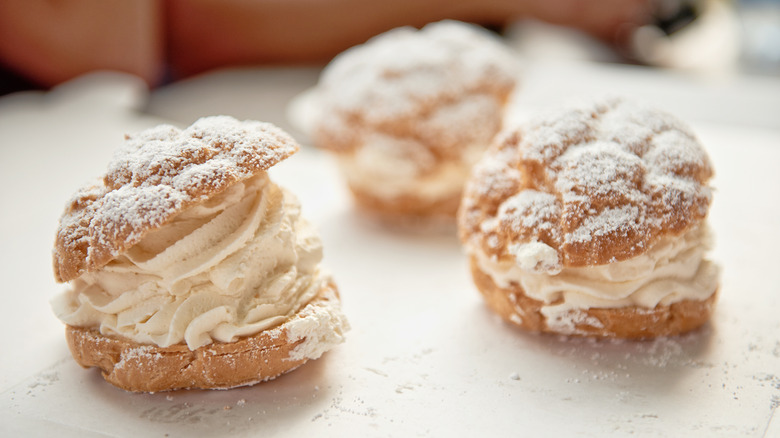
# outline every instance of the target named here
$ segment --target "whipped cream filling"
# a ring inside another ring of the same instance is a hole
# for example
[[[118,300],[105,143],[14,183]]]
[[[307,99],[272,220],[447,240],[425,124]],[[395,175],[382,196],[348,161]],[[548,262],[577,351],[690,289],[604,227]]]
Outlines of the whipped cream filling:
[[[534,245],[527,244],[516,250],[516,262],[501,262],[472,247],[471,253],[475,255],[479,267],[490,276],[497,285],[505,288],[515,284],[521,287],[526,295],[544,303],[541,311],[547,318],[548,325],[562,324],[572,326],[565,316],[574,310],[593,308],[616,308],[630,306],[652,309],[659,305],[667,305],[684,300],[704,300],[710,297],[718,286],[719,266],[703,257],[711,245],[711,234],[708,226],[704,225],[690,230],[681,236],[665,237],[644,254],[624,261],[589,267],[568,267],[548,269],[556,265],[557,255],[553,249],[539,241]]]
[[[396,175],[390,175],[385,170],[374,165],[364,163],[369,162],[378,163],[391,161],[386,158],[378,156],[372,159],[365,159],[371,152],[366,153],[369,149],[363,148],[356,157],[346,156],[338,157],[340,167],[344,172],[349,185],[370,193],[377,197],[385,199],[391,199],[404,195],[410,195],[427,200],[444,199],[453,196],[457,196],[462,190],[469,171],[468,166],[458,163],[451,162],[440,165],[435,171],[417,175],[413,172],[402,174],[403,164],[387,166],[399,171]]]
[[[116,334],[140,343],[165,347],[184,342],[192,350],[216,341],[232,342],[243,336],[249,336],[279,325],[306,305],[320,290],[328,277],[318,268],[322,255],[322,245],[313,227],[301,217],[299,203],[292,194],[274,184],[263,174],[233,185],[224,192],[186,210],[160,229],[150,232],[142,241],[98,271],[86,273],[71,282],[69,289],[52,300],[52,307],[59,318],[69,325],[98,328],[103,335]]]
[[[427,200],[437,200],[459,195],[470,173],[471,168],[485,148],[485,144],[474,144],[465,146],[460,160],[440,162],[426,148],[414,141],[396,138],[376,133],[369,136],[364,145],[351,154],[337,154],[337,160],[349,185],[366,191],[380,198],[389,199],[404,195],[410,195]]]

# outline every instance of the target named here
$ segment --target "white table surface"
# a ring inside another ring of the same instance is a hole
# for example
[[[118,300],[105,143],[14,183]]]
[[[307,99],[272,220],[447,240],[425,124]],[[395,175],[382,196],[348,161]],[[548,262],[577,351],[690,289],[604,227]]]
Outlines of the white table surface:
[[[0,356],[0,436],[345,436],[626,436],[780,436],[780,278],[775,257],[780,247],[780,79],[744,78],[698,81],[694,78],[614,65],[528,65],[517,108],[519,118],[569,97],[607,91],[637,95],[688,120],[710,153],[717,171],[711,220],[718,241],[713,256],[723,267],[720,301],[711,323],[695,333],[681,337],[642,342],[600,342],[523,333],[504,324],[485,308],[467,273],[465,258],[453,233],[416,233],[387,229],[356,212],[329,158],[308,147],[272,170],[272,179],[299,194],[305,215],[320,228],[325,247],[325,264],[335,275],[352,328],[346,343],[294,372],[268,383],[226,391],[187,391],[153,394],[129,394],[106,384],[95,370],[83,370],[69,357],[62,326],[51,311],[47,301],[64,287],[53,282],[51,250],[58,218],[69,196],[84,182],[101,173],[122,135],[165,121],[186,125],[203,115],[224,114],[276,122],[307,143],[285,118],[288,100],[315,82],[317,69],[249,69],[225,71],[168,86],[149,94],[139,83],[123,76],[88,76],[48,93],[27,93],[0,98],[0,270],[4,283],[0,312],[3,352]]]

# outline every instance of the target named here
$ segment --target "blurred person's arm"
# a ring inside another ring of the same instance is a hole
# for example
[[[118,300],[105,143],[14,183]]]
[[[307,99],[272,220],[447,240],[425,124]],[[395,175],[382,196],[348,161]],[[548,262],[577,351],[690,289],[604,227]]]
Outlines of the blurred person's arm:
[[[0,63],[44,86],[51,86],[92,70],[109,69],[134,73],[154,86],[161,80],[164,68],[170,67],[174,78],[186,76],[223,66],[271,63],[276,64],[324,63],[340,52],[377,34],[402,25],[422,26],[426,23],[447,18],[499,26],[521,18],[531,18],[579,28],[606,40],[615,41],[621,30],[647,21],[649,0],[422,0],[377,1],[373,0],[0,0]]]
[[[51,86],[90,71],[103,69],[123,71],[137,75],[153,85],[161,79],[163,62],[162,3],[157,0],[1,0],[0,5],[0,63],[42,86]]]
[[[534,18],[556,24],[576,27],[603,39],[614,42],[631,27],[644,24],[649,20],[651,0],[445,0],[405,0],[383,1],[361,0],[168,0],[166,12],[169,54],[175,74],[188,75],[223,65],[258,63],[301,63],[326,62],[340,52],[377,34],[402,25],[420,26],[426,23],[447,18],[492,25],[502,26],[520,18]]]

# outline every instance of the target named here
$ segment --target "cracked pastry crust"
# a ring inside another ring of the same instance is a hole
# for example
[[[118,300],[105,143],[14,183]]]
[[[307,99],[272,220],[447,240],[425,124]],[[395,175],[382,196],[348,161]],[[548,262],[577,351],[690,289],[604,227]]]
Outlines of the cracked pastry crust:
[[[191,350],[184,344],[162,347],[141,344],[124,338],[102,335],[95,329],[66,326],[66,338],[73,357],[83,368],[98,367],[106,381],[125,390],[135,392],[155,392],[189,388],[222,389],[250,385],[260,382],[270,380],[295,369],[307,362],[306,355],[296,354],[296,348],[311,340],[305,337],[296,337],[293,325],[302,323],[320,324],[315,319],[329,312],[317,312],[332,306],[338,306],[338,294],[334,283],[325,285],[317,296],[297,314],[275,328],[228,343],[215,343]]]
[[[590,266],[625,260],[643,253],[664,236],[681,234],[704,220],[708,212],[712,193],[708,183],[713,171],[709,158],[690,129],[672,116],[616,97],[585,106],[568,108],[557,113],[542,116],[523,127],[504,132],[475,168],[474,175],[467,184],[459,219],[461,239],[475,244],[487,254],[501,259],[510,257],[508,248],[511,244],[540,241],[557,251],[560,266]]]
[[[473,279],[491,308],[505,319],[528,330],[592,336],[639,338],[683,333],[701,325],[709,319],[717,291],[717,266],[701,259],[709,244],[706,221],[713,191],[708,184],[714,172],[708,156],[690,129],[671,115],[622,98],[609,98],[590,103],[567,107],[541,115],[523,125],[502,132],[477,165],[465,189],[458,217],[459,236],[471,259]],[[612,295],[599,287],[616,290],[626,283],[637,283],[640,291],[659,271],[670,272],[686,262],[691,266],[684,279],[674,272],[658,280],[652,295],[660,297],[650,305],[637,305],[637,295]],[[689,295],[664,288],[678,280],[687,282],[683,288],[699,291]],[[680,241],[688,242],[676,253],[658,255],[661,248]],[[638,274],[630,271],[646,269],[649,262],[651,273]],[[583,283],[559,286],[572,278]],[[522,284],[533,284],[535,290],[524,290]]]
[[[300,147],[289,135],[271,124],[254,121],[240,121],[226,116],[204,117],[184,130],[168,125],[160,125],[135,135],[128,135],[122,149],[119,150],[104,177],[83,187],[73,196],[61,218],[57,233],[53,257],[55,277],[60,282],[70,281],[85,272],[97,269],[105,265],[116,256],[142,240],[148,232],[161,226],[186,208],[223,191],[232,184],[247,179],[296,153]]]
[[[458,204],[449,200],[459,198],[470,169],[501,127],[504,108],[517,83],[518,69],[516,60],[502,44],[477,27],[452,21],[429,24],[422,29],[398,28],[378,36],[337,56],[325,69],[317,87],[318,116],[312,127],[312,139],[316,146],[334,153],[359,206],[369,211],[396,216],[426,217],[433,216],[454,217]]]

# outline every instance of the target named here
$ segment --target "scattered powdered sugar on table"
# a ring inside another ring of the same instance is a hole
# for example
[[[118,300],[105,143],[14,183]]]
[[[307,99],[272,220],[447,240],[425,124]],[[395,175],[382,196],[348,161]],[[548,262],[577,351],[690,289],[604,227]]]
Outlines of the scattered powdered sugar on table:
[[[671,364],[676,364],[678,360],[684,356],[683,346],[678,341],[673,338],[665,338],[658,338],[644,344],[639,344],[643,353],[643,362],[648,365],[659,368],[664,368]]]

